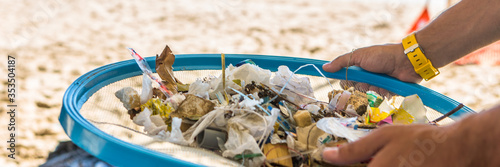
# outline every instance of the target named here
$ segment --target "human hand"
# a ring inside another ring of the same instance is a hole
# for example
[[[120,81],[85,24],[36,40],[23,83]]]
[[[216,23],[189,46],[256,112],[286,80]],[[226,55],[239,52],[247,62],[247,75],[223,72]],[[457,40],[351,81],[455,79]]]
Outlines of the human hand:
[[[458,135],[456,128],[450,127],[440,127],[421,124],[416,125],[394,125],[384,126],[374,131],[370,134],[362,138],[357,141],[340,147],[326,148],[323,153],[323,160],[329,163],[340,165],[352,164],[364,161],[371,160],[368,166],[398,166],[402,167],[419,166],[469,166],[472,164],[477,164],[477,153],[479,147],[470,144],[466,144],[466,137],[462,135]]]
[[[335,72],[345,67],[353,65],[358,66],[368,71],[379,73],[383,73],[396,78],[402,81],[409,82],[419,83],[422,79],[414,70],[413,66],[404,53],[404,50],[401,44],[388,44],[384,45],[379,45],[362,48],[356,50],[352,53],[347,53],[337,58],[331,62],[323,65],[323,70],[330,72]]]

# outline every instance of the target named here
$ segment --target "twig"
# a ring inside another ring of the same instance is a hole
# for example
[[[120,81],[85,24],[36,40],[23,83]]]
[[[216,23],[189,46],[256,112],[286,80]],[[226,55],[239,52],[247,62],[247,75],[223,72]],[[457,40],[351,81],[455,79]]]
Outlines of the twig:
[[[465,106],[461,103],[459,105],[452,110],[440,117],[434,120],[429,122],[431,124],[435,124],[440,121],[447,117],[448,117],[453,114]]]

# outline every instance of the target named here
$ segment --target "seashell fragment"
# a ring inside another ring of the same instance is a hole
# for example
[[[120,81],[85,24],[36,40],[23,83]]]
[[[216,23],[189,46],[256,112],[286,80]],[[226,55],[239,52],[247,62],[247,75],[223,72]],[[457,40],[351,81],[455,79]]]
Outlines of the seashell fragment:
[[[140,107],[141,103],[140,97],[137,91],[130,87],[125,87],[115,92],[115,96],[122,102],[124,107],[128,110],[131,110],[135,108]]]

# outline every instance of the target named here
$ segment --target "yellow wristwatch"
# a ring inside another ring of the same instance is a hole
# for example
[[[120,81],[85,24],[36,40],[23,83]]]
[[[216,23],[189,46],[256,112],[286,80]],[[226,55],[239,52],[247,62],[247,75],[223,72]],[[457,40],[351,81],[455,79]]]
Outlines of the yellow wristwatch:
[[[415,34],[414,32],[406,37],[402,40],[402,44],[404,49],[404,53],[405,53],[412,64],[416,73],[420,75],[421,77],[427,81],[435,77],[436,76],[440,73],[438,69],[434,68],[430,60],[426,58],[416,39]]]

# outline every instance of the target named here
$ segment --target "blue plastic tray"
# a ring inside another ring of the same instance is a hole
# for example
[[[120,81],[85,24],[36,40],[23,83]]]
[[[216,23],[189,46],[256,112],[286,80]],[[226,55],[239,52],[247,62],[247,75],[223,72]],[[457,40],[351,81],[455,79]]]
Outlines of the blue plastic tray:
[[[97,91],[101,88],[116,81],[143,74],[142,73],[134,60],[128,60],[102,66],[83,75],[71,84],[65,93],[63,100],[63,104],[59,118],[62,127],[73,142],[91,154],[113,165],[121,166],[199,166],[199,165],[174,158],[168,155],[150,150],[143,147],[122,141],[100,130],[93,125],[82,116],[79,111],[84,103]],[[371,73],[357,67],[350,67],[348,70],[350,80],[362,82],[385,89],[402,96],[406,96],[414,94],[418,94],[425,105],[443,114],[455,108],[460,103],[437,92],[417,84],[402,82],[386,75]],[[286,65],[293,70],[305,64],[314,64],[319,68],[328,61],[311,59],[277,56],[238,54],[226,54],[226,64],[230,63],[235,64],[246,59],[251,59],[261,68],[276,71],[280,65]],[[185,54],[176,56],[174,67],[174,71],[199,70],[221,70],[220,54]],[[457,119],[462,115],[476,112],[465,106],[457,112],[449,117],[453,119]],[[328,78],[341,79],[345,77],[345,68],[335,73],[329,73],[322,71]],[[297,72],[300,74],[319,76],[318,72],[312,67],[307,67]],[[146,60],[152,68],[155,66],[155,57],[147,57]]]

